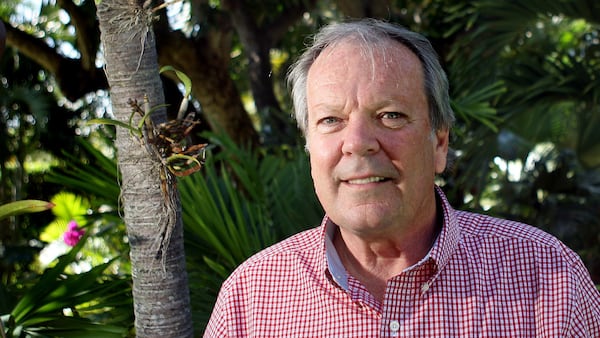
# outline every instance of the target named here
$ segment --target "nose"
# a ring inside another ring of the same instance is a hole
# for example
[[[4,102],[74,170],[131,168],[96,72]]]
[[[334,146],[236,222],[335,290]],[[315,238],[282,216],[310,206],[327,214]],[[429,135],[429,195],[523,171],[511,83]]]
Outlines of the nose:
[[[360,118],[352,119],[352,118],[348,120],[347,124],[344,128],[343,137],[342,152],[346,155],[350,155],[365,156],[376,153],[380,150],[380,144],[378,138],[378,132],[374,123],[367,118]]]

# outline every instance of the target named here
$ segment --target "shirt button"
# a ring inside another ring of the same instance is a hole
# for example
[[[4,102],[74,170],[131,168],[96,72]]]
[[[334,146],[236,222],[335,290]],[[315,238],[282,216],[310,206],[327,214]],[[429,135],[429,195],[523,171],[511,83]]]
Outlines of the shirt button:
[[[430,287],[429,283],[423,283],[421,287],[421,291],[424,293],[428,291]]]
[[[400,328],[400,324],[397,320],[394,320],[390,321],[389,327],[392,332],[397,332]]]

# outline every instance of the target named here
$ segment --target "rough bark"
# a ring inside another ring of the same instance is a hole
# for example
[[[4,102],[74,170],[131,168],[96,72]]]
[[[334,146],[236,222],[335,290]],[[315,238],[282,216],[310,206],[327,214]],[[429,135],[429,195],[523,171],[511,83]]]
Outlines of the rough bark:
[[[229,66],[232,39],[236,33],[241,41],[249,61],[248,75],[257,110],[264,115],[265,123],[275,129],[288,128],[290,124],[281,120],[283,114],[273,90],[270,76],[271,70],[269,51],[287,32],[290,27],[308,11],[316,5],[316,0],[284,2],[285,10],[277,14],[251,10],[256,3],[245,1],[222,1],[223,11],[209,8],[205,1],[191,1],[195,17],[202,26],[202,33],[191,37],[186,36],[179,31],[172,31],[168,26],[165,11],[159,11],[161,18],[156,24],[155,29],[160,64],[173,66],[186,73],[192,80],[194,97],[198,100],[202,108],[203,117],[213,130],[222,130],[239,144],[256,146],[260,143],[259,136],[242,103],[240,95],[233,80],[229,74]],[[95,66],[98,46],[98,24],[96,20],[94,0],[86,0],[77,4],[72,0],[57,0],[57,4],[68,13],[77,35],[75,43],[81,55],[77,60],[62,55],[42,37],[35,37],[8,24],[7,44],[38,63],[55,77],[63,94],[71,101],[76,101],[88,93],[109,88],[102,68]],[[281,135],[293,135],[291,131],[275,133]]]
[[[256,103],[257,111],[272,115],[273,119],[265,123],[279,129],[290,125],[281,122],[280,108],[271,83],[269,51],[304,13],[315,6],[316,0],[284,3],[286,9],[278,15],[250,10],[249,6],[256,6],[246,1],[222,1],[225,12],[210,8],[202,1],[193,1],[191,6],[202,10],[194,10],[195,18],[201,21],[203,32],[200,36],[186,37],[179,31],[173,31],[168,27],[165,11],[160,11],[161,18],[155,30],[159,48],[159,63],[176,67],[186,73],[193,82],[193,95],[200,103],[205,120],[213,130],[223,130],[239,144],[257,145],[260,141],[252,121],[245,110],[233,79],[229,75],[229,64],[233,34],[238,35],[249,58],[249,75],[251,89]],[[98,25],[96,21],[94,0],[86,0],[77,5],[71,0],[57,0],[57,4],[68,13],[77,34],[76,44],[81,56],[75,60],[58,53],[56,48],[48,45],[44,37],[37,38],[8,24],[7,44],[38,63],[52,74],[59,84],[62,93],[71,101],[76,101],[88,93],[109,88],[103,70],[95,66],[98,36]]]
[[[160,43],[159,60],[161,65],[171,65],[186,73],[192,80],[194,97],[199,101],[206,121],[213,130],[223,131],[239,144],[255,146],[259,144],[260,140],[251,120],[243,106],[239,92],[229,74],[230,46],[233,30],[226,18],[209,28],[210,33],[203,37],[197,38],[186,37],[179,31],[171,31],[168,26],[166,16],[163,9],[160,20],[157,24],[156,37]],[[69,13],[77,34],[77,45],[82,57],[78,59],[72,59],[58,53],[57,48],[49,46],[44,39],[35,37],[7,24],[7,45],[17,49],[24,55],[35,61],[52,74],[60,86],[61,92],[71,101],[76,101],[91,92],[108,88],[108,84],[102,68],[91,66],[95,64],[94,36],[97,37],[95,21],[94,2],[89,0],[78,6],[70,0],[59,0],[58,4]]]
[[[193,336],[187,276],[185,265],[180,205],[174,185],[166,184],[161,177],[165,172],[161,164],[148,153],[145,146],[136,141],[125,128],[117,128],[118,163],[122,174],[121,190],[124,216],[129,240],[132,269],[136,336],[141,337],[189,337]],[[163,91],[159,75],[155,42],[148,20],[147,9],[142,9],[137,2],[129,0],[103,0],[98,9],[102,41],[113,110],[116,119],[126,123],[132,111],[127,100],[132,99],[142,102],[145,94],[149,97],[151,107],[164,103]],[[160,110],[152,116],[157,123],[165,120],[165,110]],[[165,231],[172,231],[165,242],[159,240],[165,236]],[[167,245],[161,249],[159,242]]]

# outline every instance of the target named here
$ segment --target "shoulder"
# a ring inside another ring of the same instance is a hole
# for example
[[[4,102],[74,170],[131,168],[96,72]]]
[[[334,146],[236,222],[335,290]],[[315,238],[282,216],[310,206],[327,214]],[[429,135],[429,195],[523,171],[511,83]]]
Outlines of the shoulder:
[[[519,222],[466,211],[456,211],[456,215],[459,223],[462,237],[465,242],[477,245],[490,245],[501,246],[504,248],[520,248],[526,250],[531,250],[532,254],[538,253],[547,254],[563,260],[568,264],[573,264],[579,262],[579,256],[558,239],[554,236],[534,226]]]
[[[251,257],[239,267],[245,269],[249,268],[258,263],[262,264],[266,261],[271,261],[293,256],[301,256],[314,253],[317,249],[323,245],[323,229],[319,227],[307,230],[294,235],[259,252]]]
[[[461,259],[460,266],[467,266],[463,274],[472,280],[486,281],[492,297],[502,296],[514,300],[513,305],[532,298],[536,307],[536,324],[542,329],[555,329],[574,330],[567,336],[592,336],[597,337],[600,332],[600,293],[596,289],[587,270],[578,255],[554,236],[535,227],[522,223],[464,211],[456,211],[455,215],[460,227],[460,245],[455,259]]]
[[[223,284],[220,291],[207,328],[208,336],[220,337],[227,336],[248,336],[253,329],[263,332],[265,323],[273,323],[273,319],[284,315],[293,306],[303,302],[314,302],[314,291],[319,289],[325,283],[324,262],[324,227],[318,227],[292,236],[257,253],[238,266]],[[226,336],[225,330],[232,334]]]
[[[519,239],[539,241],[542,245],[555,245],[557,241],[555,237],[539,229],[527,224],[511,220],[498,218],[482,214],[463,211],[455,211],[461,227],[461,231],[468,236],[483,237],[503,237],[509,239]]]
[[[540,229],[524,223],[473,213],[461,211],[456,211],[456,215],[460,228],[460,243],[456,258],[465,260],[471,263],[471,267],[484,273],[499,276],[512,276],[511,282],[530,286],[537,285],[557,297],[565,292],[572,292],[571,297],[578,298],[577,294],[585,294],[596,302],[595,306],[598,311],[600,298],[589,273],[578,254],[554,236]]]
[[[300,269],[308,269],[315,268],[318,263],[323,246],[323,229],[319,227],[298,233],[255,254],[249,258],[235,269],[224,284],[224,289],[236,283],[240,280],[248,281],[254,279],[278,278],[284,275],[292,276]]]

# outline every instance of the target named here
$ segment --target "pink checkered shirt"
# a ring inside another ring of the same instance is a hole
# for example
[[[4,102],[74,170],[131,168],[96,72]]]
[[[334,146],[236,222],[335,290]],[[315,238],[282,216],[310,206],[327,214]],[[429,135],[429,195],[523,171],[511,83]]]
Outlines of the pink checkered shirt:
[[[528,225],[452,209],[442,192],[437,189],[443,208],[444,225],[433,247],[424,259],[388,281],[384,303],[376,301],[361,283],[346,272],[328,238],[334,224],[325,216],[321,227],[300,233],[255,255],[237,268],[223,285],[204,337],[591,337],[600,338],[600,296],[579,257],[554,237]]]

